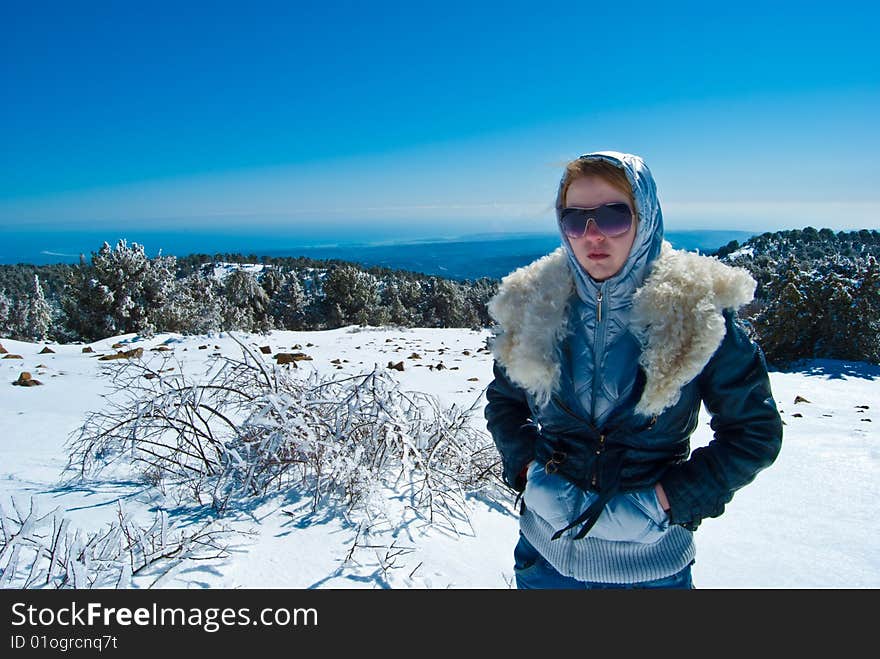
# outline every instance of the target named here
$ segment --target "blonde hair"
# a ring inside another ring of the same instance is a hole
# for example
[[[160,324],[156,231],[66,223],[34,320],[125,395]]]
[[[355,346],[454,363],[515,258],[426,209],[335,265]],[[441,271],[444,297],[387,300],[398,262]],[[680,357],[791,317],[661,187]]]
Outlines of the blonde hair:
[[[563,179],[560,200],[564,207],[568,189],[574,180],[594,176],[602,179],[615,188],[627,195],[630,206],[636,218],[638,218],[638,211],[631,185],[623,169],[617,167],[604,159],[582,159],[578,158],[566,164]]]

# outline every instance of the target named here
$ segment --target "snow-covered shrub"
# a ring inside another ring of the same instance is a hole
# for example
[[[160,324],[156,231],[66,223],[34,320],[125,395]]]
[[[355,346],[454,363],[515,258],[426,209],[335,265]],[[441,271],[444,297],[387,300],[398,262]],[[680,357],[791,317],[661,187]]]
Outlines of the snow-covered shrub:
[[[62,296],[62,306],[66,314],[68,327],[87,340],[98,339],[113,335],[134,332],[148,337],[156,328],[153,316],[166,302],[171,291],[176,261],[174,257],[159,257],[148,259],[143,246],[133,242],[129,247],[125,239],[120,239],[114,250],[106,241],[97,253],[93,253],[91,266],[82,263],[71,273]]]
[[[423,393],[402,391],[388,371],[381,368],[355,375],[320,375],[316,370],[304,375],[267,362],[260,353],[242,345],[242,359],[215,356],[209,373],[195,382],[177,368],[168,372],[164,362],[132,361],[110,365],[108,372],[118,390],[109,396],[110,407],[91,414],[71,440],[69,469],[76,478],[89,478],[114,465],[141,474],[162,475],[166,490],[180,492],[222,511],[241,498],[293,491],[311,498],[315,509],[322,505],[337,505],[381,515],[383,493],[393,491],[408,498],[407,507],[426,520],[467,519],[464,496],[478,492],[501,499],[507,496],[497,473],[497,452],[490,437],[472,422],[479,397],[470,408],[442,407],[437,398]]]
[[[276,270],[271,270],[260,284],[266,289],[270,299],[270,313],[275,327],[291,330],[297,330],[304,329],[308,301],[303,287],[296,272],[292,271],[283,275],[278,275]]]
[[[52,310],[45,297],[38,275],[33,275],[33,284],[29,293],[16,299],[7,295],[5,291],[0,291],[0,336],[7,336],[18,340],[31,341],[45,341],[49,335],[53,325]]]
[[[235,269],[224,278],[222,286],[221,309],[222,325],[221,329],[260,332],[266,332],[272,328],[272,322],[269,313],[269,298],[253,274],[242,269]]]
[[[174,281],[165,304],[154,313],[154,322],[158,330],[186,334],[206,334],[220,329],[222,321],[219,297],[221,288],[214,278],[195,273]]]
[[[327,321],[330,327],[337,327],[354,323],[365,325],[379,325],[387,321],[387,312],[381,304],[377,277],[354,266],[342,265],[331,269],[322,283],[326,306]]]
[[[411,327],[418,326],[422,320],[422,309],[423,305],[422,292],[419,282],[401,278],[387,277],[381,292],[381,306],[387,310],[390,323]]]
[[[190,561],[222,560],[228,556],[226,547],[220,543],[230,530],[211,521],[186,531],[173,532],[169,527],[167,515],[161,511],[155,515],[151,524],[143,527],[136,523],[117,501],[117,519],[98,532],[88,533],[70,529],[70,520],[61,516],[57,508],[41,517],[31,499],[29,510],[24,512],[12,501],[12,515],[7,515],[0,504],[0,588],[45,588],[50,589],[73,588],[130,588],[136,585],[147,587],[155,586],[176,567]]]
[[[429,326],[452,327],[470,327],[476,324],[477,318],[466,299],[464,290],[461,285],[447,279],[434,278],[430,280],[431,297],[426,316]]]

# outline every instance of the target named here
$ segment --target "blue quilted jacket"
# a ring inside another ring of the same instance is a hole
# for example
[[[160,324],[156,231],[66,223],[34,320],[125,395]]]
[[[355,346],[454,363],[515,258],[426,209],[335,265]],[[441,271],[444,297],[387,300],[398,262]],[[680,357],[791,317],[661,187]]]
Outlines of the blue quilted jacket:
[[[624,169],[632,185],[640,221],[629,259],[619,273],[599,285],[580,268],[564,235],[561,249],[507,277],[488,308],[498,324],[493,342],[494,379],[487,389],[486,421],[502,458],[504,482],[521,493],[526,487],[525,468],[532,479],[540,478],[525,499],[543,506],[542,517],[559,528],[555,537],[570,529],[583,538],[608,510],[617,509],[624,497],[658,522],[656,497],[651,501],[650,489],[660,481],[671,505],[667,522],[695,530],[703,518],[719,516],[736,491],[774,461],[781,447],[782,425],[772,395],[763,354],[736,318],[735,308],[749,300],[755,284],[745,273],[700,256],[677,252],[662,241],[662,216],[651,172],[638,157],[611,151],[583,157],[603,158]],[[709,411],[715,440],[691,453],[689,439],[695,429],[701,404]]]

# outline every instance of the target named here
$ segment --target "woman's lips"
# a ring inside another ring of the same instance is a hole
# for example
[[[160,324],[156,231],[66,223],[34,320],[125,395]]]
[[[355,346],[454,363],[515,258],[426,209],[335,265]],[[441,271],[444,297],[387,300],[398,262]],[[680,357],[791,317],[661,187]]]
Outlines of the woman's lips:
[[[588,258],[592,260],[601,260],[609,257],[609,254],[601,253],[596,253],[592,254],[588,254]]]

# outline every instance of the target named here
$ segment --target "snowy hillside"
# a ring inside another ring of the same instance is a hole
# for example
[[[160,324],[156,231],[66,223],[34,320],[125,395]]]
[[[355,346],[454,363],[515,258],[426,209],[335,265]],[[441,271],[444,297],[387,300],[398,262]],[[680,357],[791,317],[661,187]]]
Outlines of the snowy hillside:
[[[213,264],[213,277],[219,281],[223,281],[231,273],[235,271],[242,271],[250,274],[258,278],[263,274],[267,267],[263,264],[237,263],[217,262]]]
[[[776,463],[736,495],[721,518],[705,520],[696,534],[697,550],[694,579],[697,588],[879,587],[880,583],[880,528],[875,511],[880,479],[880,367],[859,363],[814,360],[805,371],[771,374],[774,394],[786,425],[782,451]],[[132,586],[188,587],[393,588],[509,588],[512,582],[512,553],[518,530],[511,497],[467,496],[467,517],[435,518],[433,524],[407,510],[405,496],[390,490],[384,493],[387,518],[376,519],[368,535],[362,519],[340,508],[311,510],[308,496],[291,486],[284,494],[258,499],[220,519],[225,535],[223,559],[183,561],[130,577]],[[99,374],[115,363],[98,357],[143,347],[143,359],[196,378],[208,372],[213,357],[239,358],[243,352],[232,336],[221,334],[197,336],[160,334],[146,341],[129,334],[84,345],[50,345],[52,353],[40,353],[45,346],[3,339],[0,343],[13,357],[0,360],[0,501],[6,514],[27,510],[32,499],[40,516],[54,510],[69,521],[68,532],[97,533],[123,514],[145,528],[160,510],[167,515],[166,535],[211,523],[210,508],[174,499],[147,478],[138,478],[120,468],[103,472],[100,478],[78,483],[60,479],[68,458],[67,439],[84,424],[88,413],[106,409],[111,400],[108,380]],[[357,375],[377,369],[398,383],[401,391],[436,395],[444,406],[475,407],[472,423],[483,432],[483,392],[491,377],[491,357],[485,349],[486,331],[350,327],[320,332],[275,331],[268,335],[235,335],[275,369],[275,353],[300,351],[311,358],[296,362],[295,377]],[[692,442],[693,448],[712,440],[705,415]],[[11,386],[25,370],[42,386]],[[386,368],[402,361],[404,370]]]

